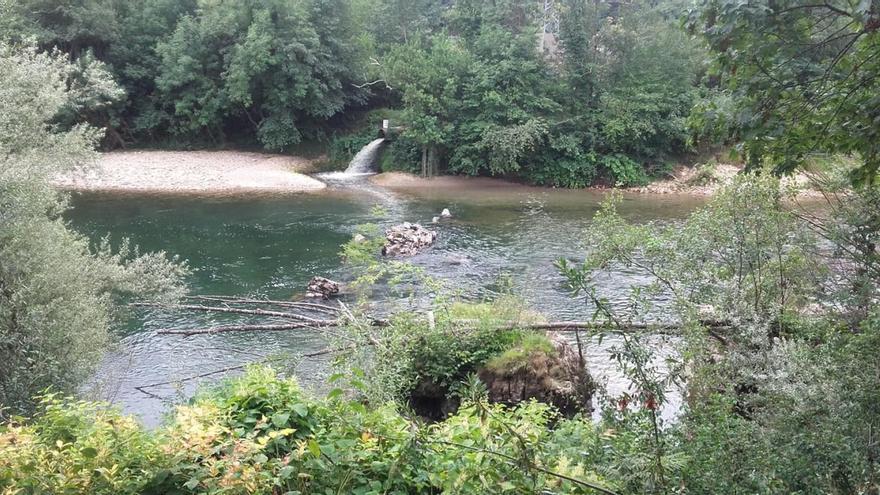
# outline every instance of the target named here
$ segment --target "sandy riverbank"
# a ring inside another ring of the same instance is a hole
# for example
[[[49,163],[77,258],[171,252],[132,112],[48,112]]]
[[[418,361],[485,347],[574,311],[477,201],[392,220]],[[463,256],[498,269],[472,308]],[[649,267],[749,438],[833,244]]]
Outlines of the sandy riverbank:
[[[102,154],[95,165],[85,170],[56,178],[55,184],[62,189],[82,191],[153,193],[172,194],[200,194],[217,195],[253,193],[274,194],[314,191],[327,187],[324,183],[304,174],[312,165],[312,160],[298,157],[234,151],[204,151],[182,152],[158,151],[127,151]]]
[[[501,190],[548,190],[549,188],[522,184],[498,178],[458,176],[442,176],[430,178],[423,178],[413,174],[398,172],[388,172],[370,177],[372,183],[389,189],[422,193],[434,190],[482,191],[488,193]],[[667,179],[654,182],[646,186],[624,189],[628,193],[655,195],[675,195],[699,197],[708,197],[713,195],[725,184],[732,180],[736,174],[742,171],[742,167],[728,164],[720,164],[712,168],[711,173],[703,172],[701,178],[699,169],[690,167],[680,167]],[[809,187],[809,179],[801,173],[785,179],[787,183],[792,183],[800,189],[799,195],[805,197],[813,197],[821,194]],[[596,193],[608,192],[608,187],[590,187],[576,190],[553,189],[559,191],[574,191]]]
[[[459,189],[480,190],[495,189],[526,188],[533,187],[498,178],[462,176],[440,176],[429,178],[423,178],[416,175],[402,172],[387,172],[371,176],[369,180],[376,185],[392,189],[423,189],[427,188],[440,189]]]

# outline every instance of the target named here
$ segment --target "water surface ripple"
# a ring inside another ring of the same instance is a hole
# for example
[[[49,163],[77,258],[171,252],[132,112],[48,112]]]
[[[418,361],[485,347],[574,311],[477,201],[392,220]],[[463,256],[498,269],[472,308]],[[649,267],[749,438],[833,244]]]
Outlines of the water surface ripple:
[[[339,259],[340,245],[347,241],[361,224],[371,222],[387,225],[404,221],[427,223],[444,208],[451,209],[455,217],[438,225],[438,244],[412,260],[474,301],[493,297],[504,280],[535,309],[556,320],[589,319],[592,310],[568,295],[552,263],[559,258],[582,259],[585,248],[582,235],[603,197],[601,193],[527,188],[484,192],[465,189],[426,190],[419,193],[395,193],[373,186],[355,187],[347,183],[333,185],[323,193],[271,198],[205,198],[113,196],[91,194],[75,196],[68,217],[73,227],[97,240],[108,233],[115,242],[127,236],[144,251],[162,250],[185,259],[193,271],[189,281],[192,293],[234,295],[288,299],[301,292],[313,274],[344,279],[347,274]],[[169,385],[147,389],[156,396],[146,395],[134,387],[188,377],[276,355],[294,355],[320,350],[327,344],[324,337],[312,332],[281,332],[183,337],[155,335],[161,328],[198,328],[230,321],[226,316],[148,310],[138,314],[126,328],[120,329],[118,347],[107,356],[90,388],[101,397],[111,399],[152,427],[160,422],[172,403],[190,397],[199,381],[186,382],[181,388]],[[637,221],[680,219],[699,203],[692,198],[673,196],[627,196],[620,207],[626,216]],[[592,373],[607,382],[610,392],[619,392],[626,388],[609,359],[608,348],[620,343],[608,338],[600,345],[594,341],[587,348]],[[639,272],[620,270],[602,277],[602,293],[613,302],[623,302],[631,286],[647,281]],[[300,360],[292,369],[306,386],[321,386],[328,373],[327,359]],[[387,215],[376,219],[372,211],[378,203]],[[672,352],[657,339],[661,358]]]

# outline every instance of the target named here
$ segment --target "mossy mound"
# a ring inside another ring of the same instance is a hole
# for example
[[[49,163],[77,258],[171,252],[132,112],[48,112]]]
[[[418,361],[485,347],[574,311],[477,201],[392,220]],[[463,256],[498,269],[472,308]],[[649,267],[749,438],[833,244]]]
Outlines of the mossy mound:
[[[552,405],[562,414],[569,417],[581,412],[590,412],[592,408],[592,396],[596,386],[586,368],[586,363],[576,350],[556,334],[549,337],[538,335],[529,335],[518,345],[489,360],[478,373],[480,379],[487,387],[490,401],[510,405],[533,399]]]
[[[557,335],[523,333],[513,342],[490,358],[469,368],[468,373],[475,373],[485,385],[491,402],[509,405],[515,405],[532,399],[554,406],[563,416],[570,417],[578,413],[588,413],[592,411],[592,396],[596,386],[586,367],[586,363],[574,348]],[[459,407],[458,397],[450,391],[450,386],[424,376],[409,393],[409,406],[421,416],[434,420],[440,420],[454,413]]]

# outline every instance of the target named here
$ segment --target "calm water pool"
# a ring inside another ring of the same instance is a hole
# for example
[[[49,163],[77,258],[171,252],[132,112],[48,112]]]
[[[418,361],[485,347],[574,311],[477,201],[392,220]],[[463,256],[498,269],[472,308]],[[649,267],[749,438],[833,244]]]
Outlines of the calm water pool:
[[[590,318],[590,308],[568,296],[552,263],[560,257],[582,258],[582,233],[604,197],[603,193],[525,188],[459,189],[395,192],[361,184],[336,184],[323,193],[269,198],[186,198],[176,197],[77,195],[67,216],[75,228],[96,239],[109,233],[114,241],[127,236],[144,250],[162,250],[185,259],[193,271],[189,281],[193,294],[244,295],[288,299],[301,292],[312,275],[347,279],[337,253],[361,223],[428,222],[444,208],[452,210],[455,218],[438,226],[438,244],[412,260],[472,299],[492,298],[502,278],[533,308],[557,320]],[[190,381],[180,388],[170,385],[148,389],[156,396],[148,396],[134,387],[188,377],[274,355],[295,355],[325,348],[325,339],[317,333],[226,334],[188,337],[155,335],[162,328],[198,328],[222,321],[222,317],[200,314],[171,314],[157,309],[140,313],[120,332],[118,347],[106,357],[90,389],[99,396],[116,402],[151,426],[159,423],[170,404],[190,396],[199,381]],[[627,196],[622,205],[623,214],[638,221],[679,219],[700,204],[698,199],[676,196]],[[607,380],[610,392],[625,388],[606,354],[615,339],[606,339],[601,346],[594,342],[589,347],[591,372]],[[645,280],[636,272],[615,272],[602,279],[602,289],[612,301],[623,299],[631,285]],[[298,360],[293,370],[305,386],[320,386],[328,372],[326,359]],[[377,218],[372,212],[380,204],[386,214]],[[671,352],[657,338],[661,356]]]

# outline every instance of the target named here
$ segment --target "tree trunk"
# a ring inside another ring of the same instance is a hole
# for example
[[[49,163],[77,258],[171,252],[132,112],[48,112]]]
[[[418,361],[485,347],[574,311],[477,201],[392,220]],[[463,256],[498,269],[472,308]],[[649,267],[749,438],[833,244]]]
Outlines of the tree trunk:
[[[430,167],[430,176],[439,176],[439,162],[438,153],[436,147],[432,147],[430,150],[430,157],[429,161]]]
[[[427,156],[428,150],[427,145],[423,145],[422,148],[421,172],[421,177],[427,177]]]

